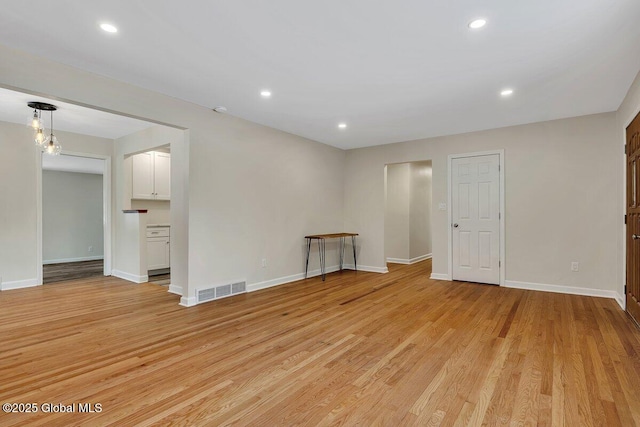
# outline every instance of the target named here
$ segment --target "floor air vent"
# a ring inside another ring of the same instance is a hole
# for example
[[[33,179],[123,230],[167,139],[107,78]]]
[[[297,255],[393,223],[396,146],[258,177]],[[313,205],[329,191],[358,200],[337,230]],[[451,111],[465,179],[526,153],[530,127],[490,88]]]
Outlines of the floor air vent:
[[[197,291],[197,302],[200,303],[218,299],[246,292],[246,282],[236,282],[236,283],[218,286],[213,288],[201,289]]]

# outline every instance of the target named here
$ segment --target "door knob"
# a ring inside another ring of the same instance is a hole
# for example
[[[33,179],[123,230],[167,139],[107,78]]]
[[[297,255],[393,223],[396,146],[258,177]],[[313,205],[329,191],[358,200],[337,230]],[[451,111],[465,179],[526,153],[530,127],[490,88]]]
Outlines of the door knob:
[[[633,234],[632,237],[635,241],[636,240],[640,239],[640,235]]]
[[[458,228],[459,226],[459,224],[455,223],[453,225],[454,228]]]

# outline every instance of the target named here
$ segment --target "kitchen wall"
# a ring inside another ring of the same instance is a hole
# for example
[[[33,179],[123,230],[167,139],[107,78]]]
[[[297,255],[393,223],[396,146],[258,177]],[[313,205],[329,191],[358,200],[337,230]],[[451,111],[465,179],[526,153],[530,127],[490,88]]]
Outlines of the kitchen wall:
[[[43,170],[42,175],[43,245],[43,264],[78,261],[93,259],[100,259],[104,258],[103,197],[103,176],[95,174],[57,171]]]

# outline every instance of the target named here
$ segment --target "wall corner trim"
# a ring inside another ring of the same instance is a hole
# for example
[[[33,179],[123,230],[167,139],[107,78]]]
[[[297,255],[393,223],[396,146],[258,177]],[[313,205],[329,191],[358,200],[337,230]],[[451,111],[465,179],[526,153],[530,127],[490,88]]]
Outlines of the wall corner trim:
[[[432,258],[432,254],[431,253],[410,259],[388,258],[386,260],[387,263],[403,264],[406,265],[412,264]]]
[[[117,270],[114,269],[112,272],[112,275],[121,279],[136,283],[144,283],[148,282],[148,275],[136,275],[124,272]]]
[[[618,304],[622,309],[622,310],[626,311],[626,300],[620,293],[616,292],[616,298],[615,296],[616,301]]]
[[[197,299],[194,295],[194,297],[186,297],[182,296],[179,304],[181,306],[187,307],[191,307],[197,305]]]

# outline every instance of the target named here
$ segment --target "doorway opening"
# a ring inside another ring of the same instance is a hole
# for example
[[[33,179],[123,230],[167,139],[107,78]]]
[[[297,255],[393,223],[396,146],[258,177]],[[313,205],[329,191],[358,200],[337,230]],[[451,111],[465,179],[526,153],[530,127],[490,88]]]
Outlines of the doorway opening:
[[[109,206],[110,195],[109,174],[106,165],[109,159],[67,154],[56,156],[42,155],[42,264],[43,284],[105,275],[105,265],[110,264],[108,248],[110,231]]]
[[[141,270],[147,274],[149,283],[165,286],[171,286],[171,150],[171,144],[150,148],[144,151],[125,155],[123,168],[125,187],[123,204],[126,209],[146,211],[146,228],[145,232],[146,240],[141,244],[146,252],[146,260]]]
[[[384,185],[385,189],[385,231],[384,236],[385,258],[387,263],[404,264],[412,264],[432,258],[432,164],[431,160],[385,165]]]

